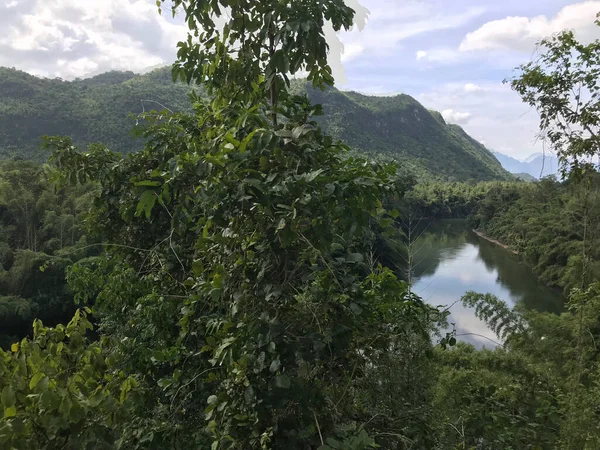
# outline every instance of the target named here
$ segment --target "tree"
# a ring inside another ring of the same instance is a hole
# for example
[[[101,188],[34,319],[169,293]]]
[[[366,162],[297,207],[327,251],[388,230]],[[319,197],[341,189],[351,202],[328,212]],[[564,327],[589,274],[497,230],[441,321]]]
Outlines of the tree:
[[[286,93],[284,83],[289,87],[289,76],[304,70],[315,87],[331,86],[334,82],[327,60],[328,45],[325,38],[324,29],[326,21],[337,31],[351,28],[355,11],[347,6],[344,0],[310,1],[291,4],[274,0],[267,0],[256,2],[251,0],[203,2],[192,0],[172,0],[172,11],[174,16],[179,8],[183,8],[190,31],[187,41],[179,43],[178,60],[173,69],[174,80],[179,77],[189,82],[193,80],[204,84],[210,94],[223,99],[246,102],[252,99],[262,99],[266,93],[270,101],[272,122],[276,126],[279,102]]]
[[[346,448],[356,450],[375,446],[374,436],[391,431],[385,421],[374,419],[367,392],[381,365],[408,352],[419,360],[429,349],[428,336],[435,314],[387,269],[369,264],[374,225],[384,230],[392,225],[382,203],[388,196],[403,194],[393,165],[380,165],[345,155],[347,147],[324,135],[312,117],[322,109],[287,91],[288,74],[305,69],[316,88],[332,84],[323,29],[326,19],[337,29],[351,26],[353,13],[341,0],[294,2],[218,1],[174,1],[174,8],[183,7],[191,30],[187,42],[180,44],[173,75],[203,83],[212,96],[211,102],[195,97],[195,116],[153,112],[142,116],[147,145],[142,152],[124,158],[99,145],[80,153],[67,138],[49,138],[54,161],[68,179],[100,183],[90,222],[94,235],[108,245],[104,260],[74,267],[68,277],[78,300],[94,302],[102,335],[118,337],[114,352],[127,362],[119,369],[136,376],[142,393],[122,438],[129,447],[139,445],[138,436],[149,436],[143,448],[209,447],[217,449],[309,448]],[[391,446],[403,445],[407,440],[396,409],[393,433],[383,438]],[[227,19],[220,29],[214,19],[227,9]],[[397,351],[412,340],[411,352]]]
[[[40,321],[35,321],[33,327],[33,338],[14,343],[9,351],[0,350],[0,383],[2,387],[1,400],[3,414],[0,420],[0,444],[2,448],[37,449],[77,449],[89,447],[107,449],[116,448],[118,435],[116,431],[126,418],[131,392],[137,385],[135,379],[124,375],[114,377],[106,374],[113,367],[118,366],[118,361],[103,352],[109,341],[108,337],[96,342],[89,342],[85,334],[92,327],[85,311],[77,311],[70,323],[66,326],[60,325],[53,329],[45,327]]]
[[[533,61],[519,67],[520,76],[511,81],[511,87],[523,97],[524,102],[537,109],[540,115],[540,131],[547,138],[556,152],[563,167],[563,173],[571,172],[575,175],[580,174],[587,167],[596,163],[600,152],[600,85],[597,78],[600,73],[600,39],[587,44],[577,41],[573,31],[564,31],[540,42],[540,48],[543,52]],[[600,20],[596,20],[596,24],[600,27]]]

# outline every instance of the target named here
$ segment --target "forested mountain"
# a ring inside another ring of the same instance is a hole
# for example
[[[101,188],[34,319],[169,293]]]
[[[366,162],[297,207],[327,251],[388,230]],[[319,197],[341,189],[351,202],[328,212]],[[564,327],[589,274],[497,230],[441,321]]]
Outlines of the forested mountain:
[[[451,181],[473,179],[486,180],[510,178],[490,151],[470,136],[459,125],[447,124],[438,112],[428,110],[413,98],[407,95],[399,95],[392,97],[382,97],[368,96],[353,92],[344,92],[334,89],[323,91],[312,91],[310,96],[314,103],[323,103],[325,114],[322,124],[328,133],[343,140],[352,148],[365,153],[373,153],[401,160],[409,165],[412,171],[421,174],[429,172]]]
[[[191,89],[185,84],[173,83],[170,68],[162,68],[143,75],[137,75],[131,72],[109,72],[91,78],[69,82],[58,79],[43,79],[12,69],[0,68],[0,156],[5,157],[16,155],[43,161],[46,157],[39,149],[41,135],[70,135],[76,145],[84,146],[90,143],[101,142],[113,150],[123,153],[139,150],[144,143],[131,139],[131,130],[136,120],[128,115],[154,109],[160,110],[167,108],[176,111],[190,111],[188,95]],[[459,180],[474,179],[484,180],[506,179],[510,177],[486,148],[468,135],[459,126],[446,124],[439,113],[429,111],[414,99],[406,95],[391,97],[371,97],[352,92],[342,92],[331,87],[324,92],[314,90],[298,81],[295,85],[296,91],[306,90],[314,103],[322,103],[326,115],[320,120],[326,132],[344,140],[354,149],[360,152],[398,160],[410,171],[420,176],[434,174],[441,179]]]
[[[128,115],[154,109],[188,110],[191,105],[187,95],[190,89],[187,85],[173,83],[169,70],[159,70],[140,76],[130,72],[109,72],[91,78],[69,82],[58,79],[43,79],[12,69],[0,68],[0,157],[21,156],[28,159],[43,160],[48,156],[39,149],[42,135],[70,135],[76,144],[84,145],[101,142],[113,150],[124,153],[140,149],[143,144],[132,140],[131,131],[136,121]]]

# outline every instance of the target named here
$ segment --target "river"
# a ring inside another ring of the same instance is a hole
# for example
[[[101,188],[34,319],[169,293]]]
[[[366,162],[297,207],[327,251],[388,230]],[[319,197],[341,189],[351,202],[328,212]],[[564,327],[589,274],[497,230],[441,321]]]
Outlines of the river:
[[[450,307],[449,323],[455,323],[459,340],[468,341],[479,347],[494,347],[499,339],[483,322],[476,318],[472,309],[465,308],[459,300],[468,291],[493,294],[512,305],[521,302],[528,308],[557,313],[561,311],[564,304],[564,297],[560,291],[544,285],[533,272],[530,266],[508,251],[483,239],[471,231],[464,220],[445,220],[447,221],[422,222],[422,233],[412,247],[415,251],[413,271],[413,291],[429,303],[437,306]]]

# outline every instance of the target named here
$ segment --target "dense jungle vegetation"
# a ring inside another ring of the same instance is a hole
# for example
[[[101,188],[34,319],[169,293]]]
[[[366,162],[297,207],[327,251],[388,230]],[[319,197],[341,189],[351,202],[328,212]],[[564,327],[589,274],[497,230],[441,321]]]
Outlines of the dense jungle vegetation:
[[[291,4],[274,0],[158,1],[159,8],[183,8],[191,34],[188,40],[179,44],[173,77],[202,85],[208,97],[196,97],[187,112],[148,112],[138,119],[145,144],[142,150],[125,155],[101,144],[79,149],[70,137],[56,136],[45,139],[52,156],[46,166],[24,161],[5,161],[0,168],[0,239],[3,339],[0,355],[0,448],[15,449],[372,449],[600,449],[599,391],[600,288],[597,271],[597,172],[585,161],[598,153],[600,41],[582,46],[569,31],[543,41],[539,59],[521,67],[512,88],[542,114],[541,129],[550,137],[563,163],[569,181],[543,180],[537,183],[499,181],[440,183],[432,180],[412,186],[404,167],[362,158],[321,130],[323,108],[292,88],[288,77],[303,70],[316,90],[333,85],[322,28],[328,19],[336,31],[351,27],[354,13],[342,0],[308,0]],[[403,220],[414,212],[433,217],[471,217],[472,225],[515,246],[549,282],[562,286],[570,297],[563,315],[545,314],[509,306],[489,294],[468,292],[462,300],[504,340],[498,348],[477,350],[446,330],[447,311],[427,305],[384,263],[395,251]],[[211,19],[223,8],[229,8],[223,30]],[[32,331],[25,337],[22,325],[34,317]],[[574,85],[589,94],[572,98]]]

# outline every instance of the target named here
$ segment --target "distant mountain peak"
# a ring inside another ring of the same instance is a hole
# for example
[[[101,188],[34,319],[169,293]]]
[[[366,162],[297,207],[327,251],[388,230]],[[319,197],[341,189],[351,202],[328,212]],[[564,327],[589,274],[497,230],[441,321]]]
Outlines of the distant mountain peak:
[[[530,163],[537,159],[537,158],[544,157],[544,154],[540,152],[538,152],[531,154],[529,157],[524,160],[524,162],[529,163]]]
[[[514,174],[528,174],[536,178],[552,175],[558,174],[559,164],[557,157],[549,153],[546,154],[539,152],[531,154],[524,162],[499,152],[493,152],[495,156],[505,169]]]

